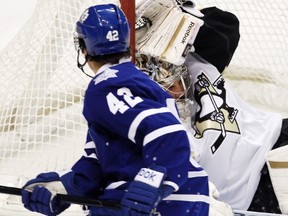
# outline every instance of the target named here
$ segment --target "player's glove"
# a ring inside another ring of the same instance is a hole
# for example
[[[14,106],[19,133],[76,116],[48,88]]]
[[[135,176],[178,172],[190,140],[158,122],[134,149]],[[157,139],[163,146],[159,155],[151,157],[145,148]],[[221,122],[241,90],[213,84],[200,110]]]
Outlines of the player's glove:
[[[157,166],[152,169],[142,168],[136,176],[134,180],[129,187],[128,190],[122,199],[121,203],[122,207],[122,216],[147,216],[158,215],[156,209],[160,201],[168,195],[173,192],[174,188],[170,186],[163,186],[163,181],[166,175],[166,169],[162,167]]]
[[[40,174],[34,179],[30,180],[23,186],[22,191],[22,202],[25,208],[31,211],[36,212],[50,216],[54,216],[59,214],[69,207],[71,204],[57,199],[56,195],[57,193],[62,194],[67,194],[66,190],[59,177],[58,173],[54,172],[50,172],[48,173],[44,173]]]
[[[215,121],[220,124],[224,124],[225,120],[225,118],[223,112],[219,111],[220,112],[213,111],[211,114],[210,119],[213,121]]]

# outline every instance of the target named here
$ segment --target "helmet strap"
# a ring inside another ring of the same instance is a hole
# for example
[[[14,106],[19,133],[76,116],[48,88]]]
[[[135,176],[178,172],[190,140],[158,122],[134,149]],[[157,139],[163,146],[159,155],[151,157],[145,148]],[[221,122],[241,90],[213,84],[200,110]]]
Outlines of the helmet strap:
[[[92,78],[94,77],[90,75],[85,72],[83,68],[86,64],[91,56],[87,55],[89,54],[85,55],[85,61],[82,65],[79,60],[80,54],[81,49],[78,49],[77,52],[77,67],[86,75],[91,78]]]

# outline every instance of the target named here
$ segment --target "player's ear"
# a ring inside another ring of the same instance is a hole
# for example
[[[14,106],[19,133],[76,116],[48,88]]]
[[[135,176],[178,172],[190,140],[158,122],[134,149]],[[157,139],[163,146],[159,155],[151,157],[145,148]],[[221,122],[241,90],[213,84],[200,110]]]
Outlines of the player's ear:
[[[82,48],[81,51],[84,56],[86,56],[88,53],[86,48]]]
[[[86,47],[84,40],[81,38],[79,38],[79,46],[81,50],[81,52],[85,55],[88,53]]]

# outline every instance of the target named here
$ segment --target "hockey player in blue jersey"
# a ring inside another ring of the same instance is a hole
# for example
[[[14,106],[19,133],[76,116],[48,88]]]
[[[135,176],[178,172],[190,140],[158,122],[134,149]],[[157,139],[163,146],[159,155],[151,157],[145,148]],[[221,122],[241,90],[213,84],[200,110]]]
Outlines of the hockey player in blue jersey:
[[[113,4],[104,4],[90,7],[84,11],[76,25],[76,31],[74,40],[78,53],[78,65],[84,73],[86,63],[95,74],[88,87],[85,94],[83,113],[88,125],[87,139],[84,149],[84,155],[67,171],[43,173],[30,180],[22,188],[22,201],[26,209],[48,215],[58,215],[71,205],[57,199],[56,193],[88,197],[97,199],[118,200],[121,204],[121,210],[91,207],[89,215],[94,216],[98,215],[145,216],[152,215],[173,216],[177,215],[186,216],[208,215],[209,201],[208,181],[206,172],[190,156],[190,149],[187,133],[180,121],[176,109],[174,99],[159,86],[143,73],[130,61],[129,41],[129,26],[126,18],[121,9]],[[86,61],[79,63],[79,57],[83,53]]]

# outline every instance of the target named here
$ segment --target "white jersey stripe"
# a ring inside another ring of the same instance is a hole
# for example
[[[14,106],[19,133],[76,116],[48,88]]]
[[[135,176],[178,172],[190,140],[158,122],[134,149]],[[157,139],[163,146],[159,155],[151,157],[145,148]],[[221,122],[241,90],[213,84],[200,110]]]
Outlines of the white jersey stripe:
[[[90,149],[94,149],[95,151],[95,143],[92,141],[88,142],[84,145],[84,150],[83,156],[87,158],[91,158],[96,159],[98,160],[97,155],[95,153],[91,154],[88,155],[86,151],[85,150]]]
[[[175,183],[171,181],[163,181],[163,185],[168,185],[174,188],[174,191],[178,191],[179,190],[179,186]]]
[[[176,201],[180,201],[195,202],[204,202],[209,204],[210,202],[210,198],[209,196],[201,195],[185,194],[172,194],[162,200]]]
[[[94,153],[89,155],[85,152],[84,152],[83,156],[87,158],[91,158],[96,159],[98,160],[97,155]]]
[[[169,112],[171,111],[167,108],[165,107],[157,109],[152,109],[146,110],[140,113],[133,121],[130,126],[128,133],[128,137],[131,141],[135,143],[135,137],[137,129],[142,120],[149,116],[159,113]]]
[[[206,177],[207,176],[207,172],[204,170],[200,171],[194,171],[196,172],[189,171],[188,174],[188,178],[201,177]]]
[[[177,125],[172,125],[160,128],[146,135],[143,142],[143,146],[147,145],[150,142],[157,138],[166,134],[171,133],[178,131],[182,131],[181,130],[185,131],[184,126],[180,124],[175,124]]]
[[[196,163],[196,160],[192,157],[190,157],[190,161],[193,166],[197,168],[200,168],[201,167],[197,161]]]
[[[91,142],[88,142],[85,144],[84,149],[88,149],[95,148],[95,143],[93,141],[89,141]]]
[[[114,182],[108,185],[105,189],[115,189],[122,185],[126,183],[126,181],[117,181],[119,182]]]

